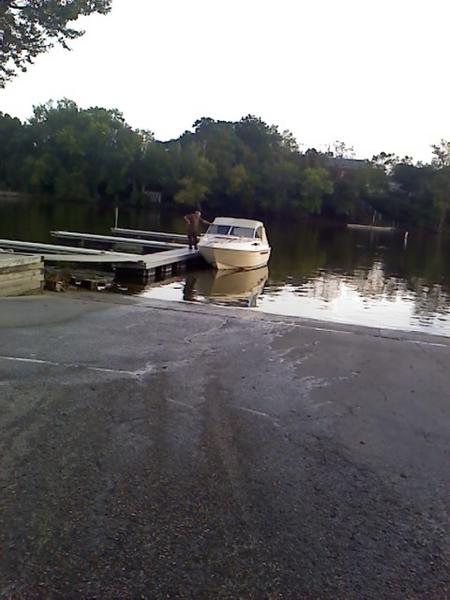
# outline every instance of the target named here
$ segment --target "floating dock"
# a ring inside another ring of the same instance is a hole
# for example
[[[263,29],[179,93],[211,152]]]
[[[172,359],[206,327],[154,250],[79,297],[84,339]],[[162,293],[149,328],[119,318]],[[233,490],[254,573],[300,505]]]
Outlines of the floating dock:
[[[83,244],[87,243],[118,247],[124,247],[145,250],[146,248],[163,249],[176,249],[185,247],[185,244],[163,241],[156,241],[152,239],[135,238],[129,237],[110,236],[94,234],[63,231],[52,231],[51,236],[61,240],[66,240],[77,241]],[[153,232],[146,232],[149,234]]]
[[[109,264],[124,263],[132,265],[142,258],[141,255],[128,253],[110,252],[87,248],[83,248],[34,242],[29,242],[17,240],[0,239],[0,249],[16,252],[22,255],[37,256],[46,263],[64,262],[69,263],[88,263]]]
[[[166,240],[176,241],[184,245],[186,244],[187,239],[186,235],[175,233],[162,232],[130,229],[114,227],[110,229],[112,233],[118,236],[132,237],[137,238],[145,238],[150,239],[168,241]]]
[[[109,266],[114,269],[118,277],[122,279],[147,280],[161,277],[167,274],[176,274],[194,260],[200,260],[198,251],[188,249],[187,245],[176,242],[156,241],[149,238],[154,234],[164,235],[164,233],[139,231],[148,235],[149,239],[140,239],[135,237],[111,236],[65,231],[51,231],[53,236],[62,240],[78,242],[83,246],[72,246],[61,244],[52,244],[16,240],[0,239],[0,249],[36,256],[46,264],[64,263],[69,264],[74,263],[91,266],[96,265]],[[114,251],[96,248],[85,247],[85,244],[110,247],[115,247]],[[177,235],[184,240],[186,238],[178,234],[165,234],[172,239],[172,235]],[[127,230],[131,235],[135,235],[135,230]],[[134,252],[119,251],[125,248]],[[158,250],[149,253],[148,249]],[[136,251],[141,249],[142,253]]]
[[[44,281],[44,271],[41,257],[16,255],[11,253],[0,253],[0,297],[17,296],[41,292]]]

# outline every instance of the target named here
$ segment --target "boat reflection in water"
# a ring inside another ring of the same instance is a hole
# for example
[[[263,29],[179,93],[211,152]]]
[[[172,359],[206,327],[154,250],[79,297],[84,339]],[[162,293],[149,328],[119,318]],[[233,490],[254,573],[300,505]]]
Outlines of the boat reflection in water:
[[[206,300],[211,299],[214,303],[227,305],[251,307],[256,307],[258,296],[262,293],[265,284],[268,278],[268,267],[261,267],[263,268],[245,271],[223,271],[207,270],[195,273],[188,273],[186,279],[183,291],[183,299],[190,301],[201,300],[201,296]]]

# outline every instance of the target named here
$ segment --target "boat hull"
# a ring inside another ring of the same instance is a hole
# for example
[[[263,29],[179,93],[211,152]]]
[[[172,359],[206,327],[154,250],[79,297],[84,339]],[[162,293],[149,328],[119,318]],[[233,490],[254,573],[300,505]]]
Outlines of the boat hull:
[[[209,264],[219,270],[244,270],[255,269],[266,266],[270,257],[270,249],[244,250],[232,249],[209,246],[203,246],[200,244],[198,248],[201,255]]]

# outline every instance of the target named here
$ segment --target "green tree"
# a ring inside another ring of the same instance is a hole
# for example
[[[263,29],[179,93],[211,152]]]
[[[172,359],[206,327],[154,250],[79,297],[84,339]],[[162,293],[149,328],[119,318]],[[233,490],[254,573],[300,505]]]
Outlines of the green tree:
[[[450,142],[442,138],[439,144],[432,145],[433,157],[432,164],[437,168],[443,168],[450,167]]]
[[[438,231],[441,233],[443,229],[450,211],[450,167],[446,167],[438,170],[433,174],[431,181],[431,189],[433,201],[433,207],[436,217]]]
[[[306,167],[303,171],[301,177],[301,206],[306,212],[316,214],[320,213],[322,202],[324,195],[333,193],[333,184],[326,169],[319,167]]]
[[[132,166],[140,152],[142,141],[140,134],[132,130],[125,122],[119,111],[99,108],[80,109],[72,100],[61,100],[55,104],[51,102],[35,107],[33,116],[28,125],[33,139],[32,150],[26,163],[31,189],[36,190],[41,186],[41,191],[70,198],[106,196],[116,197],[127,192],[127,188],[132,186]]]
[[[94,107],[82,112],[82,118],[86,120],[87,126],[81,137],[81,142],[87,165],[86,173],[90,189],[92,194],[112,197],[116,198],[127,193],[127,189],[133,187],[132,167],[141,152],[142,142],[142,135],[138,132],[133,130],[125,121],[120,111]]]
[[[131,129],[119,111],[96,107],[81,109],[71,100],[65,99],[36,106],[32,118],[24,123],[0,113],[0,188],[12,190],[26,190],[66,198],[98,197],[112,199],[142,198],[150,191],[161,191],[164,201],[195,205],[203,202],[210,210],[236,213],[319,214],[330,217],[346,217],[362,221],[373,218],[374,210],[390,222],[409,223],[443,229],[450,219],[450,144],[444,140],[433,146],[434,157],[431,165],[414,165],[409,157],[401,158],[384,152],[374,157],[371,162],[338,157],[311,149],[302,154],[293,135],[250,115],[237,122],[219,121],[204,117],[195,123],[192,131],[186,132],[178,138],[165,143],[155,140],[151,132]],[[341,142],[342,155],[350,150]]]
[[[188,139],[188,143],[195,143],[200,150],[202,156],[212,163],[215,168],[215,174],[211,182],[210,192],[216,199],[226,202],[230,189],[234,187],[230,180],[235,179],[233,175],[233,170],[239,161],[241,143],[236,133],[233,122],[224,121],[216,121],[210,118],[203,118],[194,123],[194,135]],[[241,191],[236,189],[233,193],[240,195]]]
[[[209,190],[207,185],[196,180],[191,177],[184,177],[179,180],[179,189],[174,197],[175,201],[180,204],[185,204],[199,206],[206,196]]]
[[[25,133],[24,128],[19,119],[13,118],[8,115],[0,113],[0,188],[7,189],[14,189],[19,182],[19,177],[20,165],[26,146]]]
[[[85,32],[69,27],[69,23],[75,21],[78,17],[98,13],[105,14],[111,10],[111,0],[66,0],[62,2],[55,0],[0,0],[0,41],[1,45],[0,64],[0,87],[4,87],[7,81],[16,75],[18,71],[25,71],[34,60],[36,56],[46,51],[56,43],[60,43],[63,47],[68,48],[67,40],[74,40]]]
[[[211,183],[215,175],[215,167],[202,153],[199,147],[194,144],[190,144],[183,147],[181,152],[180,177],[178,181],[179,188],[174,198],[177,203],[188,204],[201,204],[209,192]]]
[[[248,173],[244,165],[238,164],[232,167],[229,172],[228,177],[228,185],[226,190],[228,194],[233,195],[243,194],[248,187],[249,183],[249,178]]]
[[[433,158],[432,165],[436,170],[431,179],[431,190],[433,198],[433,207],[437,217],[437,228],[440,233],[443,229],[450,211],[450,142],[442,139],[440,143],[432,146],[433,154]]]

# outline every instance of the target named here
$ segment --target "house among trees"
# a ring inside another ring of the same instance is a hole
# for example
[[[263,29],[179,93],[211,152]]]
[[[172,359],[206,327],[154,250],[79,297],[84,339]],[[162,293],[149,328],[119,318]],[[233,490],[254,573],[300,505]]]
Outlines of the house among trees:
[[[329,156],[325,156],[323,160],[323,166],[328,169],[335,172],[336,176],[342,177],[346,175],[347,173],[360,170],[365,169],[369,166],[369,161],[364,159],[360,159],[341,157]]]

